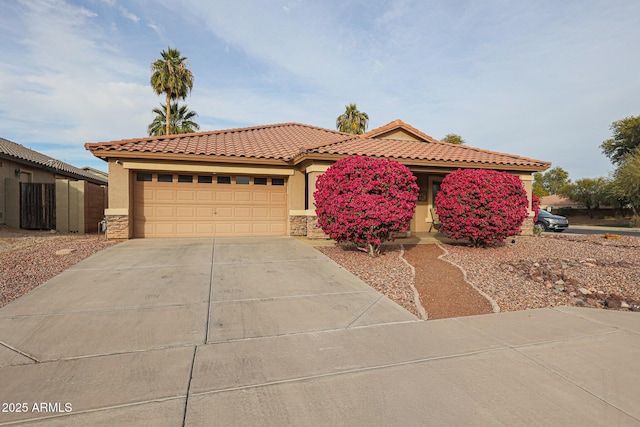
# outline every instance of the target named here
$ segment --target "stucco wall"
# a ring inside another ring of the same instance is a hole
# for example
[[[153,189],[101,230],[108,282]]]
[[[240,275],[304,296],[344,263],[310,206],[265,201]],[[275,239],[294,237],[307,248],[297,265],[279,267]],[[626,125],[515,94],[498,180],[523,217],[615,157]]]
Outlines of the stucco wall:
[[[20,203],[19,199],[20,189],[19,182],[45,183],[55,183],[55,178],[54,173],[30,167],[8,160],[0,159],[0,223],[15,228],[19,228],[20,224]],[[18,174],[15,170],[19,170]]]

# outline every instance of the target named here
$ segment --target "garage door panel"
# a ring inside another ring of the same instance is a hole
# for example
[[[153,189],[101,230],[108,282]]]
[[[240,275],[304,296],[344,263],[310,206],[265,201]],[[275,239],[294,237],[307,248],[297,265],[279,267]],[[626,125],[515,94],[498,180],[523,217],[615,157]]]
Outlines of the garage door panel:
[[[251,229],[252,231],[252,227],[250,223],[235,223],[233,229],[234,234],[240,236],[247,236],[252,234]]]
[[[155,191],[152,189],[144,189],[142,192],[142,193],[144,200],[154,200],[155,198]]]
[[[276,203],[286,203],[286,193],[282,192],[284,193],[273,193],[269,196],[271,196],[271,202]]]
[[[233,196],[233,201],[236,202],[250,202],[251,200],[251,193],[248,191],[234,191]]]
[[[234,214],[234,218],[243,220],[244,219],[250,219],[251,217],[251,208],[249,207],[235,207],[233,210]]]
[[[184,237],[251,236],[286,236],[287,224],[286,186],[254,185],[253,179],[247,184],[236,184],[234,179],[230,185],[207,182],[199,182],[194,175],[194,182],[157,182],[157,174],[153,173],[152,181],[134,182],[133,195],[134,237]]]
[[[200,219],[204,219],[211,220],[214,215],[214,208],[210,206],[204,206],[202,207],[196,207],[195,211],[196,213],[196,218]]]
[[[256,202],[268,202],[269,200],[269,193],[260,191],[262,192],[254,192],[253,195],[253,201]]]
[[[215,223],[214,221],[214,230],[217,235],[233,235],[233,224],[229,223]]]
[[[233,218],[233,208],[231,207],[224,207],[216,206],[214,207],[215,211],[214,218],[216,220],[228,220]]]
[[[252,209],[251,216],[255,219],[265,219],[269,218],[269,208],[265,207],[253,207]]]
[[[181,222],[176,224],[176,233],[180,236],[191,237],[196,235],[196,227],[195,229],[196,223],[185,223]]]
[[[207,191],[200,190],[196,191],[196,200],[200,202],[201,201],[213,201],[214,199],[214,193],[211,189]]]
[[[155,190],[155,194],[153,196],[153,200],[161,201],[166,202],[174,202],[176,199],[176,195],[174,190],[168,189],[157,189],[159,190]]]
[[[181,201],[193,201],[195,198],[195,191],[193,190],[177,190],[176,193],[176,200]]]
[[[180,206],[176,207],[176,216],[181,219],[192,218],[195,216],[195,208],[192,206]]]
[[[215,192],[215,201],[218,202],[232,202],[233,200],[233,193],[230,191],[225,191],[219,190]]]
[[[197,223],[196,226],[196,231],[199,237],[200,236],[206,237],[208,236],[212,236],[214,233],[214,225],[211,221],[210,223]]]
[[[271,224],[270,225],[270,235],[274,235],[278,236],[283,235],[286,233],[286,224],[280,223],[273,223]]]
[[[175,218],[176,214],[176,208],[172,206],[158,206],[155,210],[154,214],[156,218],[163,219],[170,219]]]

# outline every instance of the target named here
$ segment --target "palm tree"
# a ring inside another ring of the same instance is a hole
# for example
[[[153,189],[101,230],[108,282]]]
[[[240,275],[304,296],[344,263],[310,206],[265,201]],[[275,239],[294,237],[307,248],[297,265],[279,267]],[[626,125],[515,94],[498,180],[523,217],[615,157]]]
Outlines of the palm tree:
[[[154,61],[151,66],[152,76],[151,74],[150,83],[157,95],[166,94],[166,117],[170,118],[171,112],[170,110],[171,100],[180,99],[185,99],[192,89],[193,83],[193,74],[187,67],[187,58],[182,56],[179,50],[168,47],[167,51],[163,50],[161,53],[162,58]],[[172,120],[166,120],[166,135],[170,134],[170,130],[169,126]]]
[[[192,119],[198,115],[197,113],[188,109],[186,104],[181,106],[177,103],[172,103],[170,109],[170,118],[168,123],[166,119],[166,105],[161,103],[161,108],[154,108],[153,111],[156,115],[153,121],[148,127],[148,132],[149,136],[154,136],[189,133],[196,132],[201,127]]]
[[[336,127],[339,131],[358,135],[363,134],[367,127],[369,118],[366,113],[358,111],[356,104],[349,104],[346,108],[345,112],[336,119]]]

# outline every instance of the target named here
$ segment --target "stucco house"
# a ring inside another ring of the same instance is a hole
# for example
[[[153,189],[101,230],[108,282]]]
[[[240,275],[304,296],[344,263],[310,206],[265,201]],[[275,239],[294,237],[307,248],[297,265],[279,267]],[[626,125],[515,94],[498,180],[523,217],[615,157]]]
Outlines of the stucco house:
[[[15,228],[34,229],[54,229],[61,232],[83,233],[96,231],[98,221],[102,220],[107,203],[107,190],[108,180],[106,176],[101,176],[73,166],[3,138],[0,138],[0,224]]]
[[[359,136],[299,123],[288,123],[178,135],[164,136],[85,144],[85,148],[109,163],[109,207],[106,211],[109,237],[122,239],[147,237],[262,236],[304,235],[319,238],[324,235],[316,226],[313,194],[317,177],[336,161],[346,156],[359,155],[393,159],[409,167],[416,176],[420,189],[419,201],[410,227],[411,231],[428,231],[432,222],[430,210],[442,179],[450,172],[460,168],[487,168],[510,172],[520,177],[530,197],[534,172],[544,171],[550,166],[549,162],[442,142],[401,121],[397,120]],[[524,228],[531,231],[532,212]]]

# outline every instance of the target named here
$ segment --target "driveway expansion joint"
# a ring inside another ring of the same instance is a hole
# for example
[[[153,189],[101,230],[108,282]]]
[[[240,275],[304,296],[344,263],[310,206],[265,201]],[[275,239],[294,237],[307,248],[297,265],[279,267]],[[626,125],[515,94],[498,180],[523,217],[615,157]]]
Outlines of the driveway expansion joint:
[[[38,359],[34,356],[20,350],[2,341],[0,341],[0,345],[1,345],[6,348],[27,358],[37,363],[41,363],[41,360]]]

